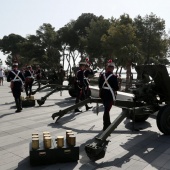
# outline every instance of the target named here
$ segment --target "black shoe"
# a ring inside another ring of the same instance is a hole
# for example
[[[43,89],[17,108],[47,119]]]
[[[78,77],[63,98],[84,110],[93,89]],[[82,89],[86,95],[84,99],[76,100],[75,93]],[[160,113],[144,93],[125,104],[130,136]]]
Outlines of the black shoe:
[[[18,109],[14,112],[17,113],[21,112],[21,110],[18,110]]]
[[[87,111],[92,108],[94,107],[90,106],[92,107],[87,106],[86,108],[86,112]]]
[[[75,109],[74,112],[83,112],[81,110],[77,109]]]

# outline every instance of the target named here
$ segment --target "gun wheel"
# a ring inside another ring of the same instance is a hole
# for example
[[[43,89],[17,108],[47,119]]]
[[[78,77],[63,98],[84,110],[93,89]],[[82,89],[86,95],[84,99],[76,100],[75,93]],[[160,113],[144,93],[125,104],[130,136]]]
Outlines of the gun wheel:
[[[158,113],[156,121],[157,121],[157,126],[160,131],[166,135],[170,135],[170,106],[164,106]]]

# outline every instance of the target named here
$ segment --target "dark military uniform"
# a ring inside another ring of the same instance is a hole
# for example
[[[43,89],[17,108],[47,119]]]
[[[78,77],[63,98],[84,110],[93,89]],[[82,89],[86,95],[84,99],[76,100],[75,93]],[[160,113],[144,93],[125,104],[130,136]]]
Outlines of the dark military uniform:
[[[104,106],[103,123],[103,130],[106,130],[109,125],[111,124],[110,119],[110,113],[109,113],[111,108],[114,103],[116,97],[115,96],[115,92],[119,89],[118,85],[117,76],[114,75],[111,71],[107,71],[107,72],[100,75],[99,80],[100,96],[102,100]]]
[[[16,112],[20,112],[22,110],[22,106],[21,97],[20,99],[22,89],[23,83],[25,80],[24,76],[23,75],[19,70],[15,69],[11,70],[13,71],[10,71],[7,77],[7,82],[11,82],[11,89],[13,94],[13,98],[14,97],[17,109]]]
[[[33,78],[34,71],[30,69],[32,67],[28,67],[28,71],[27,69],[24,74],[25,78],[25,88],[26,96],[30,96],[32,92],[32,87],[34,80],[34,76]],[[29,94],[28,92],[29,90]]]
[[[60,68],[58,72],[58,83],[59,85],[63,85],[63,83],[65,76],[65,71],[64,71],[62,66],[60,66]]]
[[[86,86],[84,74],[84,69],[80,68],[76,73],[76,80],[75,84],[76,94],[76,99],[75,103],[77,103],[81,100],[84,100],[86,98],[85,91]],[[85,108],[86,106],[86,111],[92,107],[89,107],[86,103]],[[79,108],[75,109],[75,112],[82,112],[78,109]],[[80,67],[82,64],[85,68],[86,63],[82,62],[84,63],[80,64]]]
[[[90,85],[89,82],[89,78],[88,80],[89,75],[94,75],[94,74],[93,70],[89,69],[85,69],[87,70],[84,70],[84,80],[86,87],[85,88],[85,92],[86,98],[90,96],[90,92],[89,85]]]

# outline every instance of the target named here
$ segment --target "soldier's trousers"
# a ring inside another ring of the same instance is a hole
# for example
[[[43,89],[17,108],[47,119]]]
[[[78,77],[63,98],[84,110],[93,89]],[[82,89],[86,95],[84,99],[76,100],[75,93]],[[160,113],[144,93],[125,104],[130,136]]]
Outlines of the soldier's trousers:
[[[103,100],[104,109],[103,120],[103,130],[106,130],[109,126],[111,124],[110,117],[110,111],[112,107],[113,103],[113,100],[105,100],[107,99]]]
[[[26,96],[27,96],[31,95],[32,91],[32,86],[33,82],[29,83],[27,83],[25,84],[25,88]],[[29,92],[28,93],[28,91],[29,91]]]
[[[82,101],[86,99],[85,91],[84,88],[81,89],[77,87],[76,90],[76,99],[75,104],[78,103],[80,102],[78,101]],[[85,105],[87,111],[89,107],[87,104],[86,104]]]

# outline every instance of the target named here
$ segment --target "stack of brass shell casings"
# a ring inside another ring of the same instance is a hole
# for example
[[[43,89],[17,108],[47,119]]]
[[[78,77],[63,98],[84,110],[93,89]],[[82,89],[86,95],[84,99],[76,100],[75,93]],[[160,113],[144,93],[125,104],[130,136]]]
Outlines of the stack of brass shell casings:
[[[48,149],[51,148],[51,144],[52,140],[50,133],[51,132],[43,132],[43,138],[44,148]]]
[[[31,95],[30,98],[30,100],[34,100],[34,96]]]
[[[68,144],[68,136],[69,134],[67,133],[73,133],[72,130],[66,130],[66,141]]]
[[[20,96],[20,98],[23,102],[25,100],[23,96]]]
[[[39,138],[38,133],[33,133],[32,136],[32,149],[39,149]]]
[[[73,132],[71,131],[73,130],[66,130],[66,141],[69,146],[75,146],[76,144],[76,138]]]
[[[62,148],[64,145],[64,137],[62,136],[57,136],[56,143],[58,148]]]

